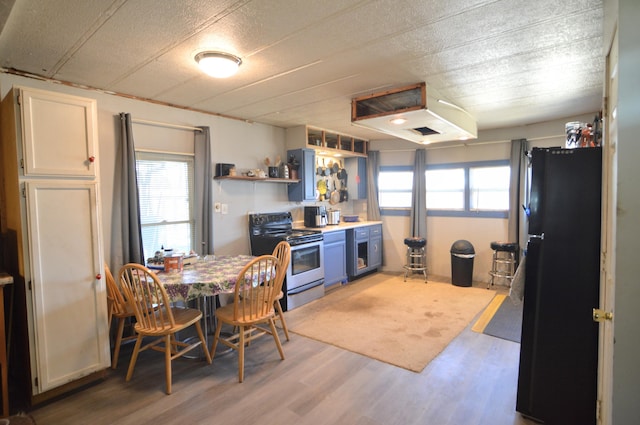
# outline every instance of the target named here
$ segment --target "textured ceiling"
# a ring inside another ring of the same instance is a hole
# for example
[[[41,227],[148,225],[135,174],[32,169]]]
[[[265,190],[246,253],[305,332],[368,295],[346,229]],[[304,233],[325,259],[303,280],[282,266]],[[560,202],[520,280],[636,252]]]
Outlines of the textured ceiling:
[[[604,61],[602,52],[603,0],[289,0],[162,0],[0,0],[0,66],[10,73],[16,71],[141,98],[283,127],[307,124],[372,140],[390,137],[350,124],[350,102],[353,97],[423,81],[476,118],[479,130],[522,125],[601,110]],[[223,50],[240,56],[244,61],[237,76],[224,80],[210,78],[199,71],[192,57],[201,50]]]

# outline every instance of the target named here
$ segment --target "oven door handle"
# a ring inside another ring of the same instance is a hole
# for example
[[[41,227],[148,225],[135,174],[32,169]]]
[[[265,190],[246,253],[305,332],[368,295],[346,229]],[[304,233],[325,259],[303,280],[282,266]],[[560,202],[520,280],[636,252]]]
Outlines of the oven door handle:
[[[324,285],[324,279],[319,279],[321,280],[314,281],[295,288],[291,290],[287,290],[287,295],[293,295],[298,294],[303,292],[321,285]]]

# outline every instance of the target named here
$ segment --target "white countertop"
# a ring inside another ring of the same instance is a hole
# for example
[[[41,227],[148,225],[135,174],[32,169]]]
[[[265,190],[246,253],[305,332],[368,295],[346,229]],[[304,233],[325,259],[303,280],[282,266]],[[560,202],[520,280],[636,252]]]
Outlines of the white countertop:
[[[326,233],[335,231],[351,229],[379,224],[382,224],[382,221],[366,221],[348,222],[344,222],[341,218],[340,224],[336,225],[328,225],[324,227],[305,227],[303,222],[294,222],[292,227],[299,229],[319,230],[323,233]]]

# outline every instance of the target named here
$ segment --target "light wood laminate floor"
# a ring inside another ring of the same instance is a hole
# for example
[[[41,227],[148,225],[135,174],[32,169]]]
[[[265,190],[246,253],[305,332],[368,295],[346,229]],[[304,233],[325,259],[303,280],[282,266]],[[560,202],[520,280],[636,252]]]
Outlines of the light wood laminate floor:
[[[252,343],[246,352],[245,381],[240,385],[237,380],[237,354],[230,353],[215,357],[213,366],[199,360],[179,359],[173,362],[173,395],[164,394],[164,364],[161,352],[145,352],[140,355],[133,378],[129,383],[124,381],[132,344],[123,347],[118,369],[109,373],[106,380],[29,411],[39,425],[110,424],[241,424],[282,425],[293,424],[406,425],[410,424],[457,425],[534,425],[515,411],[515,405],[519,352],[519,344],[470,331],[473,321],[449,346],[420,373],[412,372],[294,334],[289,342],[283,342],[286,359],[281,361],[271,338],[262,338]]]

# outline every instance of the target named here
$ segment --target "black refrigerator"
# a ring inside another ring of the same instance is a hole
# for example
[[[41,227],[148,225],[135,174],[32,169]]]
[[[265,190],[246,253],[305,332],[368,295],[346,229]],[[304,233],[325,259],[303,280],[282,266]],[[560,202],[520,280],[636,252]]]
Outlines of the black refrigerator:
[[[529,237],[526,254],[522,332],[516,410],[525,416],[550,425],[587,425],[596,423],[597,373],[598,361],[598,324],[592,320],[592,309],[599,306],[600,268],[602,153],[600,147],[575,149],[541,148],[531,150],[531,180],[528,228]]]

